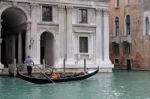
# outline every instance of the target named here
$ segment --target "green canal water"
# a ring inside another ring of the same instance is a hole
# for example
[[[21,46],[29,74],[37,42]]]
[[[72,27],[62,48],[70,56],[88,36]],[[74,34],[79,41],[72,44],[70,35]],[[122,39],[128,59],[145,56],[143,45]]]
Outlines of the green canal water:
[[[88,79],[82,81],[72,82],[53,84],[44,84],[42,85],[30,83],[22,80],[18,78],[2,77],[0,77],[0,99],[150,99],[150,71],[134,71],[130,72],[124,71],[116,71],[112,73],[100,73]]]

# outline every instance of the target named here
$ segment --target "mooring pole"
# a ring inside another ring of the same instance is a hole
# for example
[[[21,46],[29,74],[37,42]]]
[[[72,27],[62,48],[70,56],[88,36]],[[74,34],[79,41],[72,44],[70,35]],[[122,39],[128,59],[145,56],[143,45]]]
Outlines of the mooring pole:
[[[14,63],[13,70],[13,74],[14,78],[16,75],[16,66],[17,68],[16,63],[16,59],[14,59]]]
[[[63,64],[63,68],[64,74],[65,74],[66,62],[65,64],[66,60],[64,57]]]
[[[86,59],[84,59],[84,72],[86,72]]]
[[[43,71],[45,75],[45,59],[43,59]]]

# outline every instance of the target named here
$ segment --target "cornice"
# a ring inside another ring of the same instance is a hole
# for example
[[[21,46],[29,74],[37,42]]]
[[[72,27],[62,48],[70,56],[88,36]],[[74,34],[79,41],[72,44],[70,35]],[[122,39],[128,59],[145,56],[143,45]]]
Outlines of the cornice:
[[[95,8],[100,6],[104,7],[108,7],[108,3],[104,2],[92,1],[87,1],[73,0],[54,0],[56,1],[52,0],[14,0],[16,1],[12,0],[7,0],[8,3],[9,1],[12,2],[20,2],[24,3],[22,2],[27,3],[31,3],[42,4],[57,5],[57,6],[63,4],[61,5],[66,5],[67,6],[71,4],[72,6],[77,7],[82,7],[80,6],[84,7],[88,7],[92,8],[90,7]]]

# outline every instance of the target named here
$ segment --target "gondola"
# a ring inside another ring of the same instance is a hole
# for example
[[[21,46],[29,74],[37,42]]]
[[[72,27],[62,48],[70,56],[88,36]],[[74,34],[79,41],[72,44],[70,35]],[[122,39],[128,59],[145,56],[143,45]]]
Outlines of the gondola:
[[[17,76],[22,79],[30,82],[40,84],[53,83],[66,82],[70,81],[74,81],[83,80],[88,78],[98,73],[99,71],[99,69],[98,69],[91,71],[86,71],[88,72],[83,75],[78,75],[70,77],[67,76],[63,77],[57,79],[49,78],[50,77],[42,73],[37,74],[41,76],[42,77],[38,77],[37,75],[37,77],[33,76],[35,75],[29,76],[27,74],[19,72],[18,70],[17,72]]]

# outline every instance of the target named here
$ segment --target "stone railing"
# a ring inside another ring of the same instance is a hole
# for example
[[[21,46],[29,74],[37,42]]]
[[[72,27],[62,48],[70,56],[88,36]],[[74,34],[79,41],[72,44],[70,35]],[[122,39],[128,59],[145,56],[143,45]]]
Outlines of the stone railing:
[[[114,36],[112,37],[111,38],[111,42],[114,43],[115,43],[119,44],[120,42],[120,37],[118,36]]]
[[[131,43],[132,40],[130,35],[126,35],[128,36],[122,36],[121,39],[122,42]]]

